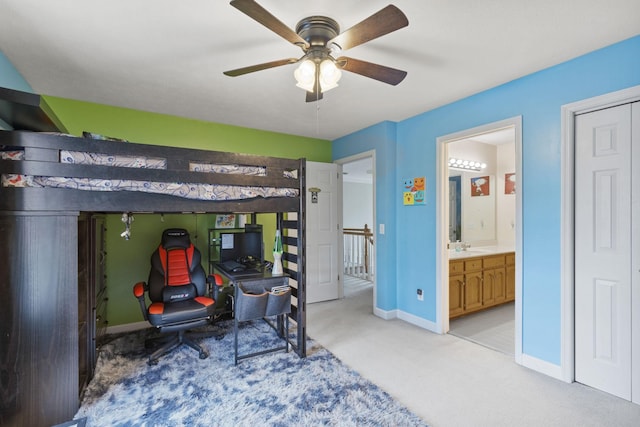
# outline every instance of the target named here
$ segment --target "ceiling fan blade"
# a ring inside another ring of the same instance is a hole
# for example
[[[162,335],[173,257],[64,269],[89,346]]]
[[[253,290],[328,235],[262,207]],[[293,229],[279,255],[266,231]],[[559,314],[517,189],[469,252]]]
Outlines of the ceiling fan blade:
[[[285,59],[259,64],[223,72],[223,74],[229,76],[234,77],[254,72],[276,67],[291,64],[298,62],[298,59],[294,58]]]
[[[347,57],[340,57],[336,59],[338,67],[344,70],[365,76],[391,85],[398,85],[406,76],[408,72],[368,62]]]
[[[402,28],[408,25],[408,19],[400,9],[393,5],[389,5],[357,24],[343,32],[328,42],[327,45],[335,44],[339,46],[341,50],[346,50],[354,47]]]
[[[295,32],[279,20],[269,12],[253,0],[232,0],[230,4],[248,16],[282,37],[288,41],[305,49],[309,47],[308,43]]]

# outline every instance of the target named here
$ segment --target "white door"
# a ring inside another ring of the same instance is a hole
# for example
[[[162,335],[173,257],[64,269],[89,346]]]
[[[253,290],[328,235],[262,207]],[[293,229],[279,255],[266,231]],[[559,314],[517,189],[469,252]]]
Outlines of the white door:
[[[640,369],[637,353],[632,359],[632,312],[638,315],[638,304],[632,303],[632,293],[638,293],[637,273],[638,254],[632,267],[632,243],[639,235],[632,236],[633,216],[637,225],[638,209],[637,202],[632,215],[632,184],[639,181],[632,179],[633,167],[640,168],[640,164],[632,162],[632,105],[627,104],[620,106],[576,116],[575,167],[575,377],[577,381],[628,400],[632,400],[632,360],[636,359],[635,368]],[[635,148],[640,140],[636,135]]]
[[[340,240],[341,232],[341,227],[338,220],[339,204],[341,200],[339,181],[341,170],[341,165],[330,163],[322,163],[306,161],[306,178],[307,193],[306,212],[306,237],[307,299],[308,303],[337,299],[341,297],[340,274],[339,265],[342,265]],[[319,189],[316,198],[310,190]]]

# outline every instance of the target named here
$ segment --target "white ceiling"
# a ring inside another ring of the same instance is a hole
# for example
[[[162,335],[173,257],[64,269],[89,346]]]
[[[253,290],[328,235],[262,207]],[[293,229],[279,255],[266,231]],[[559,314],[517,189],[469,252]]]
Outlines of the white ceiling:
[[[408,16],[410,26],[347,51],[343,55],[408,71],[408,77],[396,87],[350,73],[344,73],[339,87],[325,94],[319,103],[304,103],[304,92],[294,86],[294,64],[233,78],[222,75],[225,70],[302,55],[302,51],[229,5],[228,0],[0,0],[0,48],[37,93],[297,135],[333,139],[385,120],[398,121],[619,41],[640,34],[640,1],[636,0],[428,0],[396,0],[394,4]],[[336,19],[344,31],[388,4],[385,0],[259,0],[260,4],[292,29],[301,18],[315,14],[326,15]]]
[[[372,157],[367,157],[343,164],[343,178],[344,182],[362,183],[369,184],[373,184],[373,162]]]

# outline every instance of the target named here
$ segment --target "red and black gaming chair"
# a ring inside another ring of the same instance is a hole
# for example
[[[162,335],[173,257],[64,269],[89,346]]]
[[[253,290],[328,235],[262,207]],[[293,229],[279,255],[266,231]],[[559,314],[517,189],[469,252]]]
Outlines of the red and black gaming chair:
[[[163,333],[176,332],[149,356],[148,364],[156,364],[159,357],[184,343],[198,351],[201,359],[208,358],[208,352],[185,334],[186,330],[202,326],[208,323],[214,314],[216,292],[222,281],[220,277],[207,277],[201,265],[201,254],[190,241],[188,232],[183,229],[168,229],[163,232],[160,245],[151,256],[151,269],[148,281],[135,284],[133,291],[139,302],[145,320]],[[212,283],[212,295],[207,295],[208,283]],[[147,308],[145,298],[146,291],[151,303]]]

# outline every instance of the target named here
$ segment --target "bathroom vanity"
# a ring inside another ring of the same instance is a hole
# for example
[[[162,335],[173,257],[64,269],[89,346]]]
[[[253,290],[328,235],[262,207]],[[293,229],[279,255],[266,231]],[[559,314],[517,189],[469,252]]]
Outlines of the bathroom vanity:
[[[472,248],[459,252],[451,251],[449,258],[449,317],[453,318],[515,300],[515,252],[511,248],[489,247],[482,248]]]

